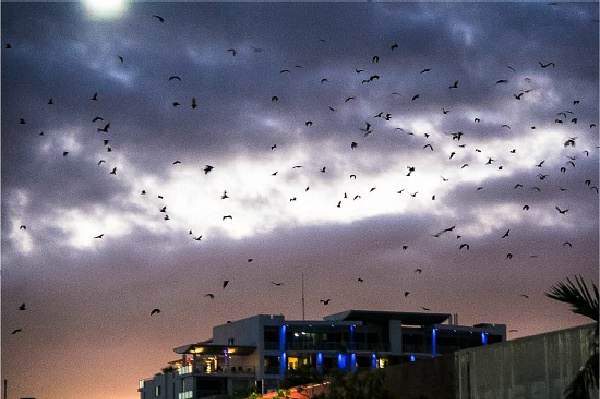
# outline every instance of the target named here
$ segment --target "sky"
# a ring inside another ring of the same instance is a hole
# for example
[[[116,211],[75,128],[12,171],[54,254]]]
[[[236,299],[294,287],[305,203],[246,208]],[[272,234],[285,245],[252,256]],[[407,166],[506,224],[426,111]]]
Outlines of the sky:
[[[137,384],[177,358],[172,348],[212,337],[212,326],[262,313],[302,319],[301,293],[304,280],[305,318],[312,321],[348,309],[458,313],[459,324],[506,323],[509,339],[587,324],[588,320],[544,295],[553,285],[578,275],[597,284],[599,262],[598,3],[176,3],[116,3],[113,10],[93,8],[91,3],[1,3],[1,119],[2,379],[8,379],[9,398],[33,396],[39,399],[138,399]]]

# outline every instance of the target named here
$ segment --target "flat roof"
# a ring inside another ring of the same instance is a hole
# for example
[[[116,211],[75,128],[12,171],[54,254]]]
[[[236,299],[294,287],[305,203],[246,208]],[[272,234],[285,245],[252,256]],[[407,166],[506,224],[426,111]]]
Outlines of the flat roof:
[[[415,312],[387,311],[361,310],[348,310],[341,312],[332,314],[324,317],[325,321],[361,321],[365,323],[380,324],[386,323],[392,320],[398,320],[405,325],[423,325],[440,324],[451,318],[451,314],[447,313]]]
[[[225,353],[239,355],[249,355],[254,352],[256,348],[255,346],[239,345],[223,345],[200,343],[195,344],[190,344],[174,348],[173,351],[179,354],[191,354],[195,353],[201,355],[221,355]]]

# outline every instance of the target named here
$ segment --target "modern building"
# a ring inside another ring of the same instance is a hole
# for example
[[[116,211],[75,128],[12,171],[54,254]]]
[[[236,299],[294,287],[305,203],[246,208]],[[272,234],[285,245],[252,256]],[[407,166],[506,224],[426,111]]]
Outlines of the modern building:
[[[391,365],[414,362],[420,359],[435,357],[462,349],[502,342],[506,340],[506,326],[502,324],[477,324],[473,326],[458,326],[456,316],[448,313],[350,310],[330,315],[316,321],[288,320],[282,315],[269,315],[263,314],[213,327],[213,337],[209,340],[173,348],[180,357],[152,378],[140,381],[141,399],[176,399],[219,398],[252,388],[264,393],[276,390],[286,376],[302,367],[326,374],[334,369],[352,372],[363,369],[383,368]]]

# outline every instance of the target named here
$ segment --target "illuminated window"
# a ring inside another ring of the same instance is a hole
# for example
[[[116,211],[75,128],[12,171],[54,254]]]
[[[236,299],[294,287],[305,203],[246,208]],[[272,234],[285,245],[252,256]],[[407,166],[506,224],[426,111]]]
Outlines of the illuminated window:
[[[155,396],[160,396],[161,394],[161,389],[160,385],[156,385],[155,388]]]
[[[289,357],[287,363],[287,368],[291,370],[294,370],[298,368],[299,364],[299,359],[296,357]]]

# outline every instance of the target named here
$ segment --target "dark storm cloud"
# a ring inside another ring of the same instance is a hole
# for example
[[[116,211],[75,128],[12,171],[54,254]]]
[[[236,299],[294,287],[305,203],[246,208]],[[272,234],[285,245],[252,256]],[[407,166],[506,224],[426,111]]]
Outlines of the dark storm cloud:
[[[598,264],[598,131],[598,97],[598,5],[594,3],[379,3],[375,4],[297,3],[130,3],[122,19],[90,19],[82,3],[2,3],[2,38],[13,47],[2,49],[2,176],[3,338],[18,324],[27,333],[12,341],[3,360],[9,379],[24,378],[23,385],[49,384],[32,380],[21,354],[42,341],[39,356],[69,369],[68,373],[43,374],[65,387],[64,374],[79,380],[75,393],[57,392],[53,398],[82,397],[87,376],[115,369],[115,359],[138,359],[127,373],[111,377],[124,397],[135,397],[136,380],[151,375],[172,356],[172,347],[210,337],[212,325],[258,313],[282,313],[291,318],[300,318],[300,283],[304,274],[309,319],[350,308],[420,311],[421,305],[445,312],[460,312],[463,322],[502,322],[532,334],[578,323],[565,308],[544,301],[543,291],[574,272],[596,278]],[[92,341],[102,372],[71,357],[89,349]],[[317,300],[323,296],[335,298],[326,309]],[[31,309],[25,316],[16,309],[25,300]],[[284,281],[285,289],[276,289],[269,281]],[[148,314],[154,307],[162,308],[160,318]],[[522,292],[530,294],[531,302],[520,302]],[[203,295],[217,293],[214,302]],[[556,64],[543,69],[538,62]]]

